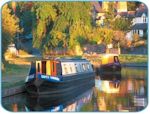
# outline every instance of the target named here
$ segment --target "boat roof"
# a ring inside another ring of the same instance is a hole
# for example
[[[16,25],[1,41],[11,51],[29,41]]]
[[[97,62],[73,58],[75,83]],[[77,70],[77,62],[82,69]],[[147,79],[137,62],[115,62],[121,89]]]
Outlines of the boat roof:
[[[40,59],[35,61],[42,61],[55,60],[63,62],[74,62],[72,61],[80,62],[84,62],[82,61],[86,62],[90,62],[88,60],[80,58],[43,58],[45,59]]]

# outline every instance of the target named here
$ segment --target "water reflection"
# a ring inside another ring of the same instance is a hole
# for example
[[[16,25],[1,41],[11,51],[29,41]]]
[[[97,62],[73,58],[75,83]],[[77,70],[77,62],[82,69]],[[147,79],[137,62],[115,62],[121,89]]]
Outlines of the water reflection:
[[[107,72],[102,74],[98,77],[96,77],[95,84],[95,86],[97,89],[106,93],[119,93],[120,87],[121,76],[121,72],[113,73],[107,73]]]
[[[140,69],[128,68],[130,69],[125,68],[122,73],[105,73],[100,75],[100,77],[97,77],[96,80],[96,88],[95,92],[97,100],[98,107],[99,111],[121,111],[119,112],[126,111],[138,111],[144,109],[145,106],[146,108],[147,102],[147,90],[146,73],[146,69]],[[124,72],[127,71],[128,73]]]
[[[122,72],[112,73],[106,73],[100,74],[100,76],[95,77],[95,85],[96,86],[91,89],[89,87],[88,91],[79,91],[74,93],[64,94],[66,95],[60,97],[52,96],[48,96],[40,97],[30,96],[26,94],[17,95],[5,98],[2,99],[2,104],[5,109],[16,112],[19,111],[61,111],[68,112],[73,111],[80,112],[84,111],[89,112],[97,111],[108,112],[120,111],[121,112],[129,112],[127,111],[135,112],[141,110],[145,108],[147,104],[147,80],[146,82],[147,76],[147,69],[141,68],[124,68],[123,67]]]
[[[74,111],[79,111],[82,106],[91,101],[93,90],[91,89],[87,91],[82,94],[77,93],[67,94],[69,95],[65,94],[63,95],[65,96],[57,97],[53,97],[53,98],[50,96],[46,96],[38,97],[28,96],[27,94],[26,110],[27,111],[48,111],[52,112],[59,111],[67,112]]]

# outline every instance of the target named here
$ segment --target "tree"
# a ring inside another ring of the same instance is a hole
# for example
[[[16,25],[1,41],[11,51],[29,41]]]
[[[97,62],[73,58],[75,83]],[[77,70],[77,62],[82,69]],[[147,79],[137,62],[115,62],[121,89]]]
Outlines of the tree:
[[[112,25],[111,26],[113,30],[126,31],[130,29],[131,21],[127,19],[123,18],[116,18],[113,22],[112,20]]]
[[[7,48],[9,44],[14,42],[14,39],[16,35],[16,33],[20,32],[19,24],[19,20],[15,15],[11,14],[11,10],[8,6],[8,4],[5,4],[2,9],[2,46],[3,44],[2,49],[2,59],[4,59],[4,54],[7,49]]]
[[[88,39],[88,35],[87,35],[91,30],[91,15],[90,17],[91,4],[86,2],[39,2],[35,4],[34,3],[33,14],[34,12],[33,20],[34,24],[33,27],[33,46],[42,50],[47,50],[52,49],[58,46],[62,47],[66,47],[67,46],[71,49],[73,49],[75,45],[79,43],[78,37],[82,37],[84,39]]]
[[[133,35],[133,41],[136,42],[140,39],[139,35],[137,33]]]
[[[124,31],[117,30],[113,32],[114,36],[113,40],[115,44],[113,45],[116,47],[118,47],[118,43],[119,43],[121,47],[126,47],[127,44],[128,46],[127,41],[128,40],[126,40]]]
[[[112,25],[112,21],[113,21],[115,16],[115,12],[114,3],[113,2],[109,2],[108,5],[108,11],[106,11],[105,16],[104,22],[104,26],[110,28]]]
[[[23,27],[23,31],[22,35],[27,35],[31,33],[32,31],[32,16],[33,16],[32,12],[32,8],[34,4],[33,2],[13,2],[17,5],[14,5],[17,7],[12,8],[15,14],[19,19],[20,21],[20,25],[22,29]]]
[[[129,1],[127,3],[128,11],[135,11],[136,9],[137,8],[138,8],[141,3],[141,2],[136,1],[136,2],[131,1],[133,2]]]

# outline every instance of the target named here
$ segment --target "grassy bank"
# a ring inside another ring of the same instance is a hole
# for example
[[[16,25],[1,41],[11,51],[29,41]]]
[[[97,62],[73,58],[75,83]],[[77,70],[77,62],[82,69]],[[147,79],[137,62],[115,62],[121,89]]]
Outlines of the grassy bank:
[[[2,76],[5,76],[3,77],[8,76],[15,76],[26,75],[29,70],[30,65],[29,67],[29,65],[23,65],[9,64],[5,64],[5,69],[2,73]]]
[[[120,56],[119,54],[119,59],[121,63],[148,63],[148,55],[140,55],[126,54],[121,54]]]
[[[2,87],[3,89],[10,88],[20,85],[23,85],[24,83],[24,81],[26,77],[28,74],[30,66],[28,65],[23,65],[9,64],[5,64],[5,69],[2,73]]]

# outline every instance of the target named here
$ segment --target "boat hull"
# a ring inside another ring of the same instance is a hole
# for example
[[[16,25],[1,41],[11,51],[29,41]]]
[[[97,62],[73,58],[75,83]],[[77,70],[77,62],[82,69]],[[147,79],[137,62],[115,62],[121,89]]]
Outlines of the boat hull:
[[[121,65],[119,64],[114,64],[116,63],[112,64],[101,65],[100,70],[101,71],[121,71]]]
[[[50,81],[42,79],[34,79],[30,81],[25,83],[25,86],[26,90],[29,94],[40,95],[49,95],[53,96],[51,95],[57,96],[57,95],[59,96],[64,93],[73,91],[80,90],[80,88],[85,86],[89,86],[91,87],[95,85],[94,76],[96,75],[92,72],[93,73],[86,73],[78,75],[75,75],[63,77],[63,80],[58,82]]]

